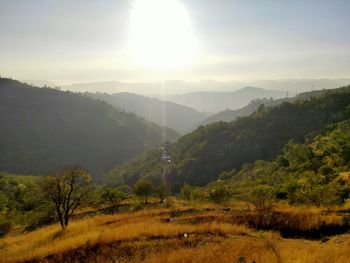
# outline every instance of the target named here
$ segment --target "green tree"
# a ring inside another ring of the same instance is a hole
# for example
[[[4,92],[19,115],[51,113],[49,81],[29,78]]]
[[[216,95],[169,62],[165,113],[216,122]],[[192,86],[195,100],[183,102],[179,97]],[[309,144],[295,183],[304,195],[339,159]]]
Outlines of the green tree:
[[[141,197],[145,197],[145,203],[147,206],[148,200],[148,198],[151,193],[152,193],[153,187],[151,183],[149,181],[141,179],[135,184],[134,188],[134,192],[137,196]]]
[[[101,199],[105,202],[107,202],[113,205],[116,205],[120,203],[125,197],[125,193],[114,188],[106,187],[103,191],[102,196],[101,194]]]
[[[207,197],[212,201],[216,203],[220,203],[224,202],[228,200],[230,196],[230,190],[228,186],[224,181],[220,180],[217,182],[211,187],[210,188],[207,193]]]
[[[6,194],[4,193],[0,193],[0,212],[5,211],[7,208],[8,202],[8,198]]]
[[[297,182],[295,181],[291,181],[286,187],[287,192],[288,196],[288,200],[289,204],[293,204],[297,202],[297,193],[300,189],[300,184]]]
[[[324,165],[322,166],[318,169],[318,173],[323,176],[324,176],[324,183],[328,183],[335,177],[336,173],[332,167],[328,165]]]
[[[168,196],[169,196],[170,192],[168,185],[167,186],[166,182],[162,181],[156,189],[156,192],[160,199],[160,202],[163,203],[165,198]]]
[[[192,187],[188,184],[185,184],[181,187],[180,192],[181,197],[188,201],[191,200],[192,191]]]
[[[248,197],[248,201],[254,206],[254,209],[258,215],[258,226],[263,226],[265,223],[269,214],[270,214],[275,203],[275,193],[273,188],[267,185],[260,185],[251,191]]]

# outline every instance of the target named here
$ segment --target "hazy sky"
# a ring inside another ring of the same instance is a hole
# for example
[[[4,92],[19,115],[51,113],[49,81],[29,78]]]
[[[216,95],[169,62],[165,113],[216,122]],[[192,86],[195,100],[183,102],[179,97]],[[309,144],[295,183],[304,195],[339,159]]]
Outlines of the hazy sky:
[[[207,79],[228,80],[274,79],[289,78],[345,78],[350,76],[350,0],[169,0],[35,0],[0,0],[0,75],[21,79],[44,79],[60,84],[105,80],[140,81],[153,81],[161,78],[191,80]]]

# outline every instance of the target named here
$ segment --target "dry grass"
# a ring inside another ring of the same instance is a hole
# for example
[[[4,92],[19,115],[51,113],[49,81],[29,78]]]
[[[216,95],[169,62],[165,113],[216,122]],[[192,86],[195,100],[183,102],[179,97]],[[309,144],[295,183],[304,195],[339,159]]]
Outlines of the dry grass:
[[[47,226],[36,231],[16,236],[10,236],[0,239],[0,262],[20,262],[27,261],[52,262],[78,262],[82,260],[90,262],[236,262],[239,256],[244,256],[250,260],[254,259],[259,262],[348,262],[350,255],[350,235],[341,235],[333,237],[327,242],[290,239],[283,239],[278,234],[270,232],[260,232],[249,229],[244,225],[236,225],[228,220],[233,214],[220,209],[212,210],[213,206],[202,208],[192,208],[184,205],[176,209],[162,209],[144,210],[139,212],[100,216],[73,221],[66,230],[62,232],[58,225]],[[318,225],[326,217],[327,222],[336,222],[340,219],[334,215],[322,215],[322,210],[315,208],[308,210],[304,208],[293,208],[286,206],[280,206],[275,209],[294,216],[292,220],[307,221],[307,227]]]
[[[335,262],[344,263],[349,261],[350,250],[349,243],[350,237],[343,238],[347,240],[340,244],[330,241],[326,244],[303,240],[287,240],[276,237],[257,238],[249,237],[242,237],[228,240],[221,244],[216,244],[212,246],[193,249],[184,248],[170,252],[161,253],[149,256],[146,262],[152,263],[171,262],[192,262],[196,263],[225,262],[237,262],[238,256],[245,256],[248,263],[254,259],[259,263],[272,263],[276,262],[295,263],[312,263]]]
[[[316,207],[305,207],[307,206],[294,207],[286,205],[279,205],[274,208],[275,213],[280,213],[282,222],[277,222],[281,224],[282,223],[291,228],[294,229],[306,230],[311,229],[316,229],[325,224],[328,225],[341,225],[343,221],[343,217],[335,213],[330,212],[326,212],[324,208]]]
[[[9,237],[2,240],[6,243],[6,248],[2,252],[2,260],[6,262],[15,261],[21,261],[45,257],[52,254],[62,253],[69,250],[73,250],[88,244],[104,244],[113,242],[140,239],[174,237],[183,236],[185,232],[190,235],[195,233],[198,234],[208,234],[221,236],[225,236],[229,234],[240,234],[249,232],[246,227],[227,224],[208,223],[199,225],[182,225],[165,223],[163,214],[170,212],[170,210],[148,210],[134,213],[128,213],[119,215],[101,216],[72,222],[66,230],[62,232],[58,225],[48,226],[36,231],[18,236]]]

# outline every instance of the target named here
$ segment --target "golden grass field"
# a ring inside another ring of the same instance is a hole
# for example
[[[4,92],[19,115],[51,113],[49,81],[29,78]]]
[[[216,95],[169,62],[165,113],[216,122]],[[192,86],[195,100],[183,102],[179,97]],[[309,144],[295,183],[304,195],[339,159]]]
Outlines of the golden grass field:
[[[44,227],[36,231],[22,234],[11,234],[0,239],[0,262],[160,262],[236,262],[240,256],[246,257],[248,263],[254,260],[259,263],[288,262],[307,262],[311,263],[334,262],[350,262],[350,234],[342,234],[331,237],[326,242],[321,240],[291,239],[282,238],[278,232],[253,230],[242,224],[237,224],[237,216],[241,213],[238,208],[233,207],[228,211],[218,206],[205,206],[179,205],[175,208],[146,209],[141,211],[91,217],[72,221],[65,231],[61,231],[60,226],[56,224]],[[310,228],[326,222],[332,224],[337,223],[341,218],[334,214],[323,215],[320,208],[296,208],[285,206],[277,206],[276,211],[285,211],[290,219],[290,224],[295,224],[304,229]]]

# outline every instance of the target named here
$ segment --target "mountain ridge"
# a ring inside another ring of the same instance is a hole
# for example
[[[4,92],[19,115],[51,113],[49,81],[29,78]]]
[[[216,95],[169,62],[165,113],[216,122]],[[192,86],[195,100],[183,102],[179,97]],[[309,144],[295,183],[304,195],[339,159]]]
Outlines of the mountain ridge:
[[[0,170],[4,171],[27,174],[46,174],[61,169],[64,165],[80,164],[97,177],[115,166],[124,162],[141,153],[146,149],[164,142],[163,136],[165,134],[167,140],[174,140],[179,136],[176,132],[167,128],[163,128],[138,117],[134,114],[122,112],[105,103],[70,92],[65,92],[55,89],[34,87],[14,80],[0,78],[0,121],[2,125],[0,132]]]
[[[169,100],[173,102],[191,107],[199,111],[206,112],[218,112],[224,110],[228,108],[233,109],[237,109],[246,106],[251,100],[256,99],[269,98],[271,97],[276,99],[284,97],[287,93],[283,91],[271,90],[267,90],[262,88],[254,87],[244,87],[244,88],[231,92],[224,92],[204,91],[187,93],[182,95],[174,95],[164,96],[164,99]]]
[[[157,98],[147,97],[142,95],[125,92],[120,93],[111,94],[103,93],[86,93],[84,95],[105,101],[128,112],[132,112],[144,118],[161,126],[165,126],[175,130],[181,133],[187,132],[199,122],[205,119],[207,115],[199,112],[187,106],[181,105],[168,101],[161,100]]]

